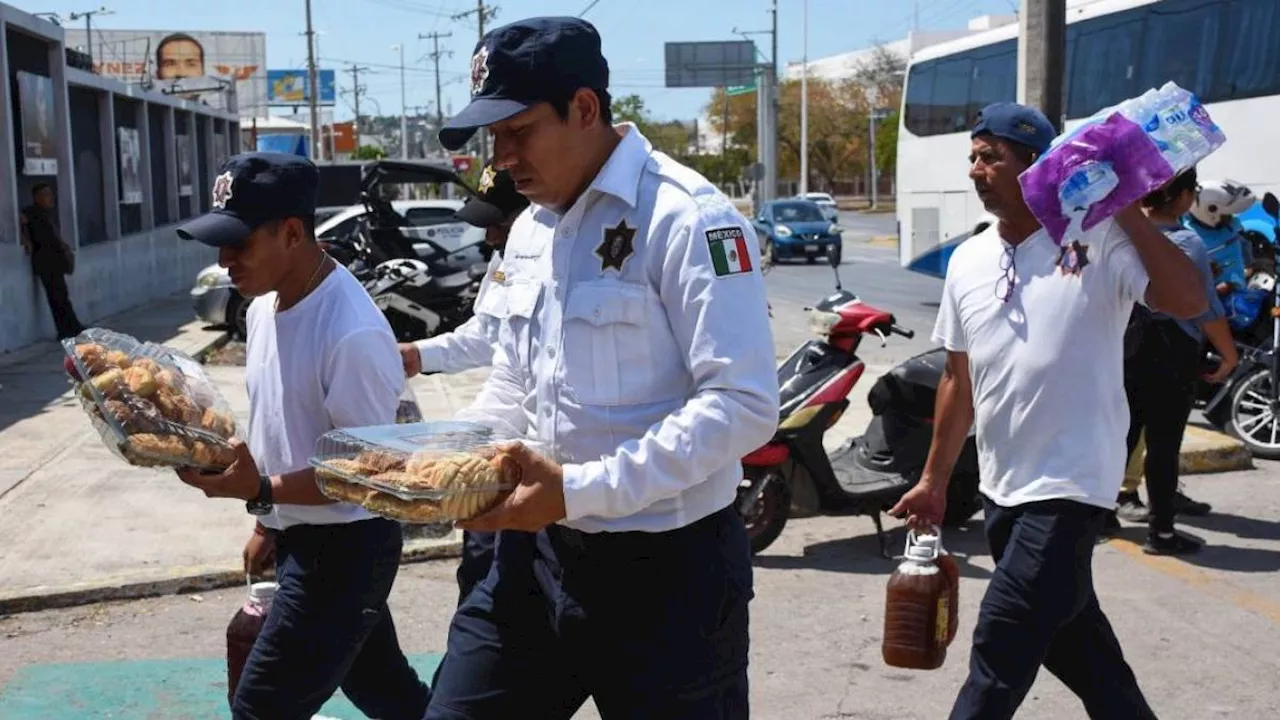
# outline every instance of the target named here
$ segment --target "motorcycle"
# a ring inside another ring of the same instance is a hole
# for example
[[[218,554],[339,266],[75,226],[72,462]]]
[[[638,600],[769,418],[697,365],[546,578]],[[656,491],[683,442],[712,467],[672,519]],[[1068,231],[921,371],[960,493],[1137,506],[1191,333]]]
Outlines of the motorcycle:
[[[887,558],[886,538],[880,515],[895,504],[920,478],[931,442],[934,400],[946,357],[942,348],[918,355],[898,365],[874,384],[867,398],[874,416],[863,435],[853,439],[829,456],[823,446],[823,437],[849,406],[848,396],[866,368],[856,352],[864,336],[876,335],[884,346],[890,334],[912,339],[914,332],[897,325],[893,315],[864,303],[841,287],[838,265],[832,263],[837,291],[808,310],[811,329],[822,339],[806,341],[779,365],[780,422],[773,440],[743,458],[744,476],[734,504],[747,526],[753,555],[764,550],[779,537],[793,511],[849,516],[870,515],[875,525],[880,554]],[[945,526],[964,524],[980,508],[976,440],[971,430],[949,485]]]
[[[1280,461],[1280,376],[1280,304],[1280,286],[1272,277],[1269,283],[1272,294],[1265,306],[1268,311],[1256,324],[1256,330],[1250,335],[1251,343],[1239,342],[1240,362],[1224,383],[1208,391],[1203,386],[1200,391],[1209,398],[1204,401],[1203,413],[1210,422],[1243,442],[1255,457]],[[1268,192],[1262,200],[1263,209],[1280,230],[1280,199]]]

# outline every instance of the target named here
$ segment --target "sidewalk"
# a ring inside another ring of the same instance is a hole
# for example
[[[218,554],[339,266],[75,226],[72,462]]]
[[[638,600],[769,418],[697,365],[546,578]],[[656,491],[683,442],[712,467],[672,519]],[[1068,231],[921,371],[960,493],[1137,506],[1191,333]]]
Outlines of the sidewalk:
[[[166,471],[128,467],[103,445],[74,399],[62,368],[62,351],[55,343],[47,343],[0,358],[0,563],[0,615],[45,608],[221,587],[243,582],[241,551],[253,524],[240,503],[227,500],[210,500]],[[186,297],[178,297],[103,321],[101,325],[175,347],[196,357],[223,340],[223,334],[194,321]],[[475,396],[487,375],[487,369],[454,375],[418,377],[411,382],[426,419],[448,419]],[[1183,462],[1189,471],[1212,472],[1248,468],[1248,456],[1233,439],[1196,429],[1188,433]],[[871,418],[865,392],[888,367],[869,367],[858,385],[847,413],[826,437],[831,450],[862,431]],[[247,422],[248,403],[241,367],[212,366],[205,368],[242,424]],[[445,538],[413,540],[406,543],[406,559],[457,556],[461,539],[456,532]]]
[[[129,467],[104,446],[72,394],[62,367],[61,346],[48,341],[0,358],[0,509],[0,615],[25,610],[216,587],[244,581],[240,552],[253,524],[239,502],[210,499],[180,482],[169,471]],[[103,320],[98,324],[198,356],[224,340],[224,332],[209,329],[193,317],[188,298],[180,296]],[[430,418],[447,418],[475,393],[485,374],[421,379],[414,382],[425,414]],[[242,424],[247,421],[248,402],[241,367],[206,368]],[[455,532],[444,538],[412,540],[406,543],[406,557],[413,559],[457,555],[461,534]]]

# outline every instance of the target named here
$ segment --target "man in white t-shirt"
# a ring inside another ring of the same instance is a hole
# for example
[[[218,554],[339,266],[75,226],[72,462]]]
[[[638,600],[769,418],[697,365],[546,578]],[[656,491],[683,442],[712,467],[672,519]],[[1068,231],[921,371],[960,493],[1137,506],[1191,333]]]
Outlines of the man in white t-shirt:
[[[939,389],[932,449],[920,481],[891,512],[917,527],[940,524],[945,507],[946,485],[970,426],[976,427],[987,539],[997,566],[984,597],[973,639],[969,676],[952,709],[951,720],[1011,718],[1032,685],[1041,663],[1078,695],[1092,718],[1154,718],[1095,595],[1091,571],[1092,551],[1123,479],[1128,415],[1123,384],[1123,333],[1135,301],[1179,317],[1194,317],[1207,306],[1194,264],[1133,206],[1058,247],[1023,202],[1018,175],[1047,150],[1056,130],[1039,111],[1012,103],[998,103],[982,109],[972,132],[970,177],[983,204],[1000,221],[958,247],[950,261],[933,338],[949,352]]]
[[[242,295],[255,298],[248,312],[246,378],[251,407],[247,443],[232,442],[238,459],[221,475],[182,470],[179,476],[211,497],[241,498],[258,521],[245,551],[246,572],[259,570],[274,556],[278,589],[265,624],[246,663],[232,701],[233,718],[287,720],[311,718],[338,688],[366,715],[387,720],[419,720],[431,695],[401,652],[387,599],[398,570],[402,541],[399,523],[374,516],[356,505],[330,502],[318,489],[310,462],[320,437],[334,428],[394,424],[404,378],[396,343],[387,322],[358,281],[323,252],[314,238],[314,215],[320,173],[310,161],[292,154],[251,153],[226,160],[213,184],[213,210],[179,228],[179,236],[219,248],[219,260]]]

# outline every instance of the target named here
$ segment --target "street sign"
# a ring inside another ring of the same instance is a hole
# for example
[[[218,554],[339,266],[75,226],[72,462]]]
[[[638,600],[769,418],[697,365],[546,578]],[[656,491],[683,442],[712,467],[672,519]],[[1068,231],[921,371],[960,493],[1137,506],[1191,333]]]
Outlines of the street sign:
[[[750,41],[711,41],[707,42],[669,42],[665,44],[665,84],[667,88],[688,87],[721,87],[754,85],[754,76],[756,69],[756,55],[755,44]]]
[[[754,93],[756,90],[754,83],[749,85],[735,86],[727,87],[725,91],[728,96],[736,96]]]

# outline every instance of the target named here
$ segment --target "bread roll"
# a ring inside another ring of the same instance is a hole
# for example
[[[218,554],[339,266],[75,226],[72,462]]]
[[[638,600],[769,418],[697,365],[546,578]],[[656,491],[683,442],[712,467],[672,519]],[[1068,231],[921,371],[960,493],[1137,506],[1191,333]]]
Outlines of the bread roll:
[[[155,394],[158,388],[154,375],[144,367],[132,366],[122,372],[124,379],[132,393],[138,396],[146,398]]]

